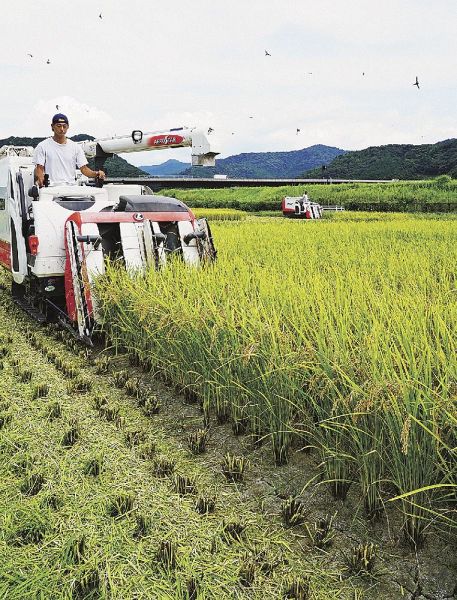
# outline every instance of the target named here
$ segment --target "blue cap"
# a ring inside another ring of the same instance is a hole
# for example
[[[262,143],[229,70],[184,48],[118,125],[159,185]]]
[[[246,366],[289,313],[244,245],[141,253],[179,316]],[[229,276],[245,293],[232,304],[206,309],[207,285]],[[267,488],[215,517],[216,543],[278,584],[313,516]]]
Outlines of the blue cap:
[[[57,114],[55,114],[52,119],[52,124],[61,123],[66,123],[67,125],[69,124],[67,116],[63,114],[59,113]]]

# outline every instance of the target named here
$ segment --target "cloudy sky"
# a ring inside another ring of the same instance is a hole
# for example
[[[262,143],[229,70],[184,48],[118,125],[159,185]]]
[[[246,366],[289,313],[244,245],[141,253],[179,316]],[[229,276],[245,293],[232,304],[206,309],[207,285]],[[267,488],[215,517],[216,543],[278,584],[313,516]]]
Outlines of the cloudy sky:
[[[57,0],[3,2],[0,65],[2,92],[0,116],[0,139],[11,135],[40,136],[50,135],[50,120],[57,106],[70,117],[70,134],[87,133],[100,137],[130,133],[132,129],[152,131],[184,125],[215,129],[209,138],[224,157],[243,152],[282,151],[295,150],[319,143],[351,150],[389,143],[431,143],[457,136],[457,2],[453,0],[319,0],[232,0],[225,2],[210,0],[130,0],[122,2],[103,0],[68,3]],[[143,153],[125,156],[134,164],[158,164],[170,158],[190,161],[189,148],[172,151]],[[420,90],[412,85],[418,75]]]

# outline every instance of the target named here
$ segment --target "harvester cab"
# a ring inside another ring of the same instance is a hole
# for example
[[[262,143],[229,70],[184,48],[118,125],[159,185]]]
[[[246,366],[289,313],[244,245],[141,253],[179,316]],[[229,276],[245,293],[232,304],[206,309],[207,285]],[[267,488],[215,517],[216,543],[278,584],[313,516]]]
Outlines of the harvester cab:
[[[192,266],[215,260],[216,254],[210,229],[206,219],[196,219],[190,208],[177,199],[154,194],[146,185],[92,183],[81,174],[75,175],[75,185],[50,185],[38,189],[34,182],[33,147],[3,146],[0,150],[0,264],[12,272],[12,296],[19,305],[40,322],[57,321],[69,328],[75,335],[90,344],[99,314],[92,289],[96,276],[104,273],[107,260],[119,262],[129,271],[163,268],[172,254]],[[136,130],[129,136],[80,143],[87,157],[95,157],[98,170],[107,157],[117,153],[192,146],[192,164],[211,165],[217,153],[211,151],[204,135],[196,130],[181,129],[145,134]]]

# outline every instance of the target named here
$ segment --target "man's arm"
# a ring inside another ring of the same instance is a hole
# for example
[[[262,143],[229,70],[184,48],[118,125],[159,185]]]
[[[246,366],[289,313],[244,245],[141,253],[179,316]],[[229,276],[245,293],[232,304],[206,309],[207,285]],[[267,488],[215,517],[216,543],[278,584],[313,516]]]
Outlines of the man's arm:
[[[34,178],[35,182],[40,188],[44,186],[44,174],[45,176],[44,166],[40,164],[37,164],[34,171]]]
[[[86,176],[91,178],[95,178],[97,177],[100,179],[104,180],[105,178],[105,174],[103,170],[93,171],[87,164],[80,167],[81,174],[82,173]]]

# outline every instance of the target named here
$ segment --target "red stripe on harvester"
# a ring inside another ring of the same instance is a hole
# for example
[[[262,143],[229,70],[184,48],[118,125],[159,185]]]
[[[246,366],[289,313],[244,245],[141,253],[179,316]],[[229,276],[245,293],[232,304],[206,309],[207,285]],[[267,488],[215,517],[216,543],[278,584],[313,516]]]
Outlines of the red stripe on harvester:
[[[0,264],[1,264],[10,270],[11,270],[11,247],[9,243],[5,241],[1,240],[0,241]]]

